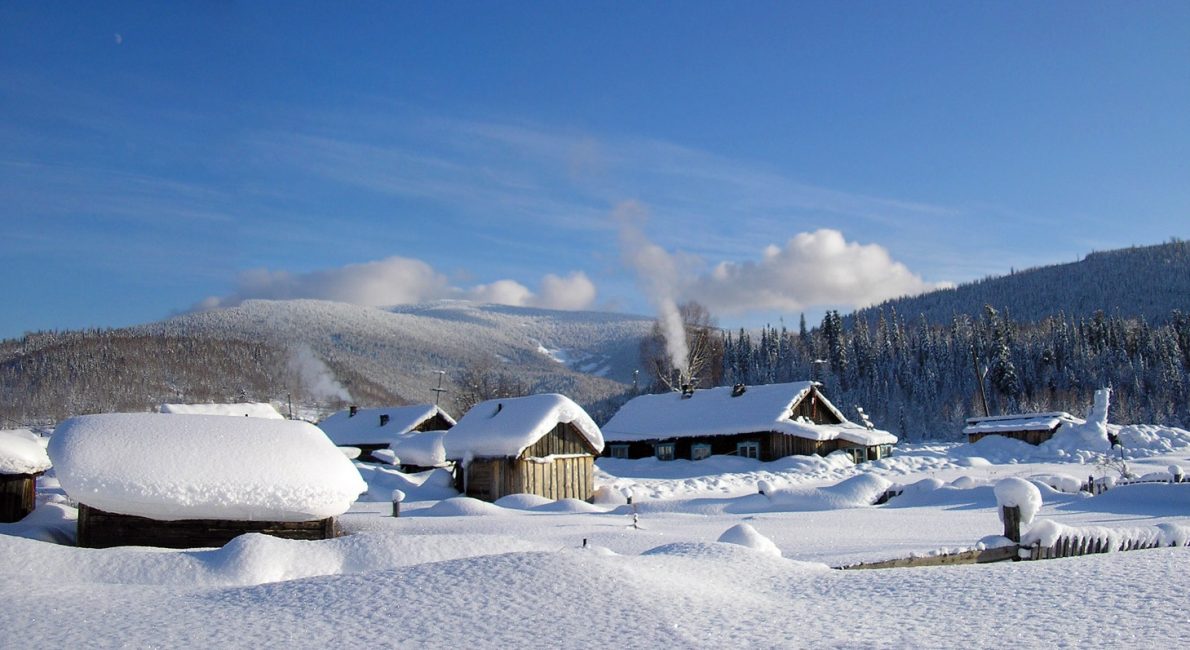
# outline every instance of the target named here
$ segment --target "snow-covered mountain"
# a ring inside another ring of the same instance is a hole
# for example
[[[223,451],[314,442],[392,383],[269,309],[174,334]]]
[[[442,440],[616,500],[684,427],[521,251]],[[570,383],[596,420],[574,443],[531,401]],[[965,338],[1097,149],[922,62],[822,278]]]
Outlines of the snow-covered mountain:
[[[439,370],[447,372],[447,383],[458,370],[472,365],[513,372],[535,390],[560,390],[591,401],[621,391],[638,365],[639,342],[653,324],[651,318],[613,313],[558,311],[450,301],[383,309],[316,300],[269,301],[253,300],[231,308],[192,313],[138,328],[147,332],[178,336],[227,337],[269,342],[293,349],[308,349],[333,370],[348,369],[378,383],[403,398],[414,401],[433,399]]]

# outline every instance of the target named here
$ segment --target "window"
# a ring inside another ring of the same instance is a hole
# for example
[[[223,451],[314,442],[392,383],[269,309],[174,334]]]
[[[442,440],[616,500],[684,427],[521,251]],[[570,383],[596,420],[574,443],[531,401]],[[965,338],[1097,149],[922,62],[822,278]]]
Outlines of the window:
[[[658,443],[655,448],[656,457],[660,460],[673,460],[675,457],[675,443]]]
[[[850,451],[855,463],[860,463],[868,461],[867,449],[863,447],[850,449]]]
[[[711,455],[711,445],[706,443],[696,443],[691,445],[691,460],[699,460],[707,458]]]
[[[745,441],[737,443],[737,456],[748,458],[758,459],[759,457],[760,446],[759,441]]]
[[[613,444],[609,446],[609,456],[612,458],[620,458],[625,459],[629,458],[629,445],[625,444]]]

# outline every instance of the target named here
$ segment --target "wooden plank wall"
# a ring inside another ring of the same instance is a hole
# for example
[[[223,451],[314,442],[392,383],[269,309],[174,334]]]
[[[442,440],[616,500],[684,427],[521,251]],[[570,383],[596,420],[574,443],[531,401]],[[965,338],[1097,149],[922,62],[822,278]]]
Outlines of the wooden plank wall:
[[[29,514],[35,508],[36,476],[29,474],[19,474],[17,475],[0,475],[0,523],[10,523],[19,521]]]
[[[524,460],[517,462],[516,472],[517,479],[511,487],[514,491],[540,495],[554,500],[568,498],[584,500],[590,499],[594,491],[594,482],[593,475],[594,459],[590,455],[580,457],[560,458],[548,463],[541,463]]]
[[[256,532],[289,539],[312,540],[329,539],[338,536],[338,529],[334,517],[304,522],[239,521],[219,520],[193,520],[161,521],[148,518],[107,512],[80,503],[76,539],[77,546],[89,548],[105,548],[130,545],[175,548],[220,547],[235,537],[248,532]]]

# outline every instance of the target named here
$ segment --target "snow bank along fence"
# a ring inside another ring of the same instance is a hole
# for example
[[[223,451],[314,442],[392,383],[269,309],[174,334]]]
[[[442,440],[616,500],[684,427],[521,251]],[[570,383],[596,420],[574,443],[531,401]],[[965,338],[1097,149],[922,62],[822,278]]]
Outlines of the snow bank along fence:
[[[1190,478],[1177,466],[1171,466],[1168,473],[1157,472],[1134,478],[1126,478],[1102,477],[1098,479],[1092,476],[1088,476],[1088,480],[1080,486],[1080,490],[1095,495],[1099,495],[1113,488],[1129,485],[1146,484],[1170,484],[1190,482]]]
[[[1000,503],[1000,517],[1003,523],[1003,544],[951,553],[938,553],[874,562],[860,563],[836,567],[840,569],[879,569],[990,563],[1004,561],[1039,560],[1065,558],[1096,554],[1168,547],[1190,547],[1190,528],[1169,524],[1134,528],[1070,527],[1048,520],[1037,522],[1022,536],[1021,525],[1030,523],[1040,504],[1040,493],[1019,503],[1012,498],[1004,499],[998,491],[997,498]],[[1173,472],[1173,478],[1131,481],[1133,483],[1187,483],[1181,472]],[[1118,486],[1128,483],[1114,483]]]

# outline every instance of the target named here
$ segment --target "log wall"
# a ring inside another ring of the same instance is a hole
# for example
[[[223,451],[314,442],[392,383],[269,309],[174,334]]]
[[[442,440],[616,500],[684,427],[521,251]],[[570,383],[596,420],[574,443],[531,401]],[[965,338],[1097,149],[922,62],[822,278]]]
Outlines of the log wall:
[[[19,521],[32,512],[36,505],[36,475],[30,474],[18,474],[16,475],[0,475],[0,523],[11,523]]]
[[[172,548],[220,547],[235,537],[250,532],[261,533],[288,539],[311,540],[330,539],[338,536],[338,528],[334,517],[304,522],[237,521],[223,520],[188,520],[166,521],[108,512],[80,504],[77,528],[77,546],[89,548],[105,548],[117,546],[146,546]]]

